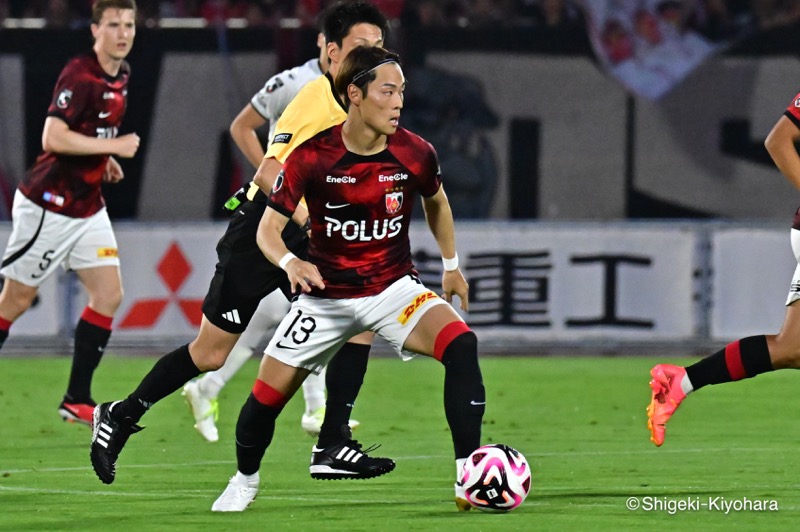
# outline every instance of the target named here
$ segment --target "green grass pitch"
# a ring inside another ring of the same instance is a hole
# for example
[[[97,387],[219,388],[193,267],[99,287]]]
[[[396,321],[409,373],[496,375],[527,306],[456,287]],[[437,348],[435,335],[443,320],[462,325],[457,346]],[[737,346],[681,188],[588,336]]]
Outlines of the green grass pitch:
[[[275,439],[262,464],[262,490],[253,505],[243,514],[212,514],[209,508],[235,469],[233,434],[237,413],[252,384],[257,365],[253,360],[221,394],[220,443],[206,443],[193,429],[188,407],[177,392],[160,403],[142,419],[147,430],[133,436],[120,457],[116,482],[106,487],[95,477],[88,459],[90,432],[86,427],[62,423],[56,412],[69,370],[69,357],[0,359],[0,400],[4,414],[0,424],[0,530],[101,530],[105,531],[186,530],[508,531],[523,530],[795,530],[800,516],[800,424],[797,413],[798,375],[788,371],[760,376],[755,380],[706,388],[687,399],[669,425],[665,445],[658,450],[647,440],[645,408],[649,399],[648,370],[657,361],[652,358],[579,357],[507,358],[485,356],[481,360],[488,401],[483,434],[484,443],[499,442],[514,446],[527,456],[533,472],[533,491],[521,508],[507,514],[458,513],[452,500],[454,468],[450,438],[442,408],[443,367],[427,358],[404,363],[392,358],[373,358],[353,416],[363,423],[355,437],[364,444],[381,443],[378,455],[395,457],[398,465],[392,474],[365,481],[313,481],[307,473],[312,441],[299,427],[302,397],[293,398],[278,422]],[[97,400],[119,399],[131,391],[155,360],[111,355],[103,361],[95,377],[94,393]],[[773,499],[779,510],[755,511],[753,503]],[[631,497],[650,511],[627,509]],[[727,514],[723,504],[735,505]]]

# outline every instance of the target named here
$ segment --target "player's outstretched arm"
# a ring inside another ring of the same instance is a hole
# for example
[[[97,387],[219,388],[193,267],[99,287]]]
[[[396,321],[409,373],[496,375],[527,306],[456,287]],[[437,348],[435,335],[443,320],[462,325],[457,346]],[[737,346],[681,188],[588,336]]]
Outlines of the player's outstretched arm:
[[[770,155],[778,168],[796,189],[800,190],[800,157],[795,146],[795,142],[800,140],[800,130],[794,122],[784,115],[775,124],[765,140],[765,146]]]
[[[59,118],[51,116],[46,118],[42,136],[42,146],[44,151],[70,155],[117,155],[124,158],[132,158],[138,149],[140,142],[139,136],[133,133],[114,138],[100,138],[87,136],[70,129],[67,123]]]
[[[453,294],[459,297],[462,310],[468,311],[468,284],[457,264],[457,257],[455,239],[454,221],[451,208],[443,187],[440,187],[436,194],[430,197],[423,197],[423,206],[427,222],[433,235],[436,240],[443,258],[450,259],[450,264],[454,259],[456,264],[451,268],[446,267],[443,274],[442,285],[444,293],[442,297],[452,304]]]
[[[300,259],[288,250],[281,236],[283,230],[288,222],[288,218],[273,208],[267,207],[260,222],[257,234],[257,244],[269,261],[285,270],[294,293],[303,292],[308,293],[314,286],[320,289],[325,289],[324,282],[316,266],[306,261]]]

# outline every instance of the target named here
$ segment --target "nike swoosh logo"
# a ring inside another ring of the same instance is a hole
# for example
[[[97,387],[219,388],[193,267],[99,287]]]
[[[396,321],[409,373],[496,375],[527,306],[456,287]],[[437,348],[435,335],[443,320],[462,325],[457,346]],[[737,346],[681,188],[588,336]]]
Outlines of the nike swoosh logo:
[[[337,209],[345,207],[351,205],[348,203],[338,205],[334,205],[328,202],[327,202],[325,206],[326,208],[331,209]]]
[[[98,115],[99,118],[102,119],[109,117],[111,114],[110,110],[105,112],[100,112]]]
[[[281,342],[279,342],[276,344],[278,348],[292,350],[296,350],[299,348],[287,346],[281,344]]]
[[[477,402],[473,400],[471,400],[470,403],[471,405],[476,406],[484,405],[486,404],[485,400],[484,402]]]

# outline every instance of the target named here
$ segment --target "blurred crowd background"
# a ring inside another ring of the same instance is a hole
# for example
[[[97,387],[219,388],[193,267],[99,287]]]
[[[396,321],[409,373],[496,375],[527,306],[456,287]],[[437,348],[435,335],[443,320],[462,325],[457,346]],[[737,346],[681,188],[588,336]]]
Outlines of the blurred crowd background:
[[[392,19],[410,26],[481,26],[489,24],[540,25],[557,26],[582,24],[581,11],[576,3],[569,0],[375,0],[375,4]],[[313,25],[318,12],[332,2],[325,0],[138,0],[140,22],[149,25],[157,25],[164,18],[199,18],[211,22],[230,19],[240,19],[249,26],[279,26],[284,19],[294,19],[305,25]],[[92,0],[0,0],[0,17],[45,19],[48,26],[76,27],[86,25],[90,14]]]
[[[800,0],[372,0],[393,22],[387,46],[400,52],[412,83],[407,88],[404,126],[428,139],[437,149],[456,217],[477,219],[694,218],[734,216],[767,217],[779,213],[773,202],[783,184],[763,146],[763,138],[797,87],[800,43]],[[140,33],[130,58],[135,70],[125,131],[138,131],[146,149],[126,163],[126,181],[104,191],[113,218],[155,220],[177,216],[195,220],[228,216],[218,206],[253,173],[229,138],[228,124],[268,76],[317,55],[315,26],[320,12],[336,0],[137,0]],[[41,149],[40,132],[55,80],[67,58],[85,48],[93,0],[0,0],[0,102],[24,101],[22,106],[0,104],[0,220],[7,219],[15,185]],[[747,57],[745,61],[722,62],[726,56]],[[182,212],[178,215],[173,197],[181,198]],[[574,198],[592,198],[589,206]]]
[[[584,4],[594,0],[374,0],[381,10],[403,27],[465,27],[508,26],[538,28],[584,27]],[[200,19],[209,23],[232,19],[248,26],[279,27],[286,19],[305,26],[313,26],[317,14],[332,0],[138,0],[140,23],[152,27],[159,26],[164,19]],[[741,28],[766,29],[800,20],[800,0],[704,0],[700,2],[684,2],[680,0],[642,0],[642,5],[656,5],[661,9],[672,9],[690,27],[712,39],[722,39],[734,33],[741,35]],[[89,22],[92,0],[0,0],[0,19],[41,19],[47,27],[85,27]]]

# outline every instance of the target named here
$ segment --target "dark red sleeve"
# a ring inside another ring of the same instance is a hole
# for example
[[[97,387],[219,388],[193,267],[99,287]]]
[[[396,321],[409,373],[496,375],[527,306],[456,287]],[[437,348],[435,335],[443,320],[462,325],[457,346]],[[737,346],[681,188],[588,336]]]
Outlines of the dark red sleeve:
[[[785,117],[786,115],[800,130],[800,94],[799,92],[788,106],[784,113]]]
[[[436,151],[430,143],[425,142],[425,150],[420,152],[424,154],[420,176],[420,180],[419,191],[422,196],[427,197],[431,197],[437,193],[441,185],[441,171]]]
[[[78,62],[70,62],[61,73],[54,88],[53,97],[47,115],[57,117],[61,119],[74,129],[90,99],[89,86],[84,80],[76,66]]]
[[[302,149],[302,145],[290,154],[274,182],[270,197],[270,206],[288,218],[292,216],[305,191],[306,179],[311,171],[310,160],[308,156],[309,150]]]

